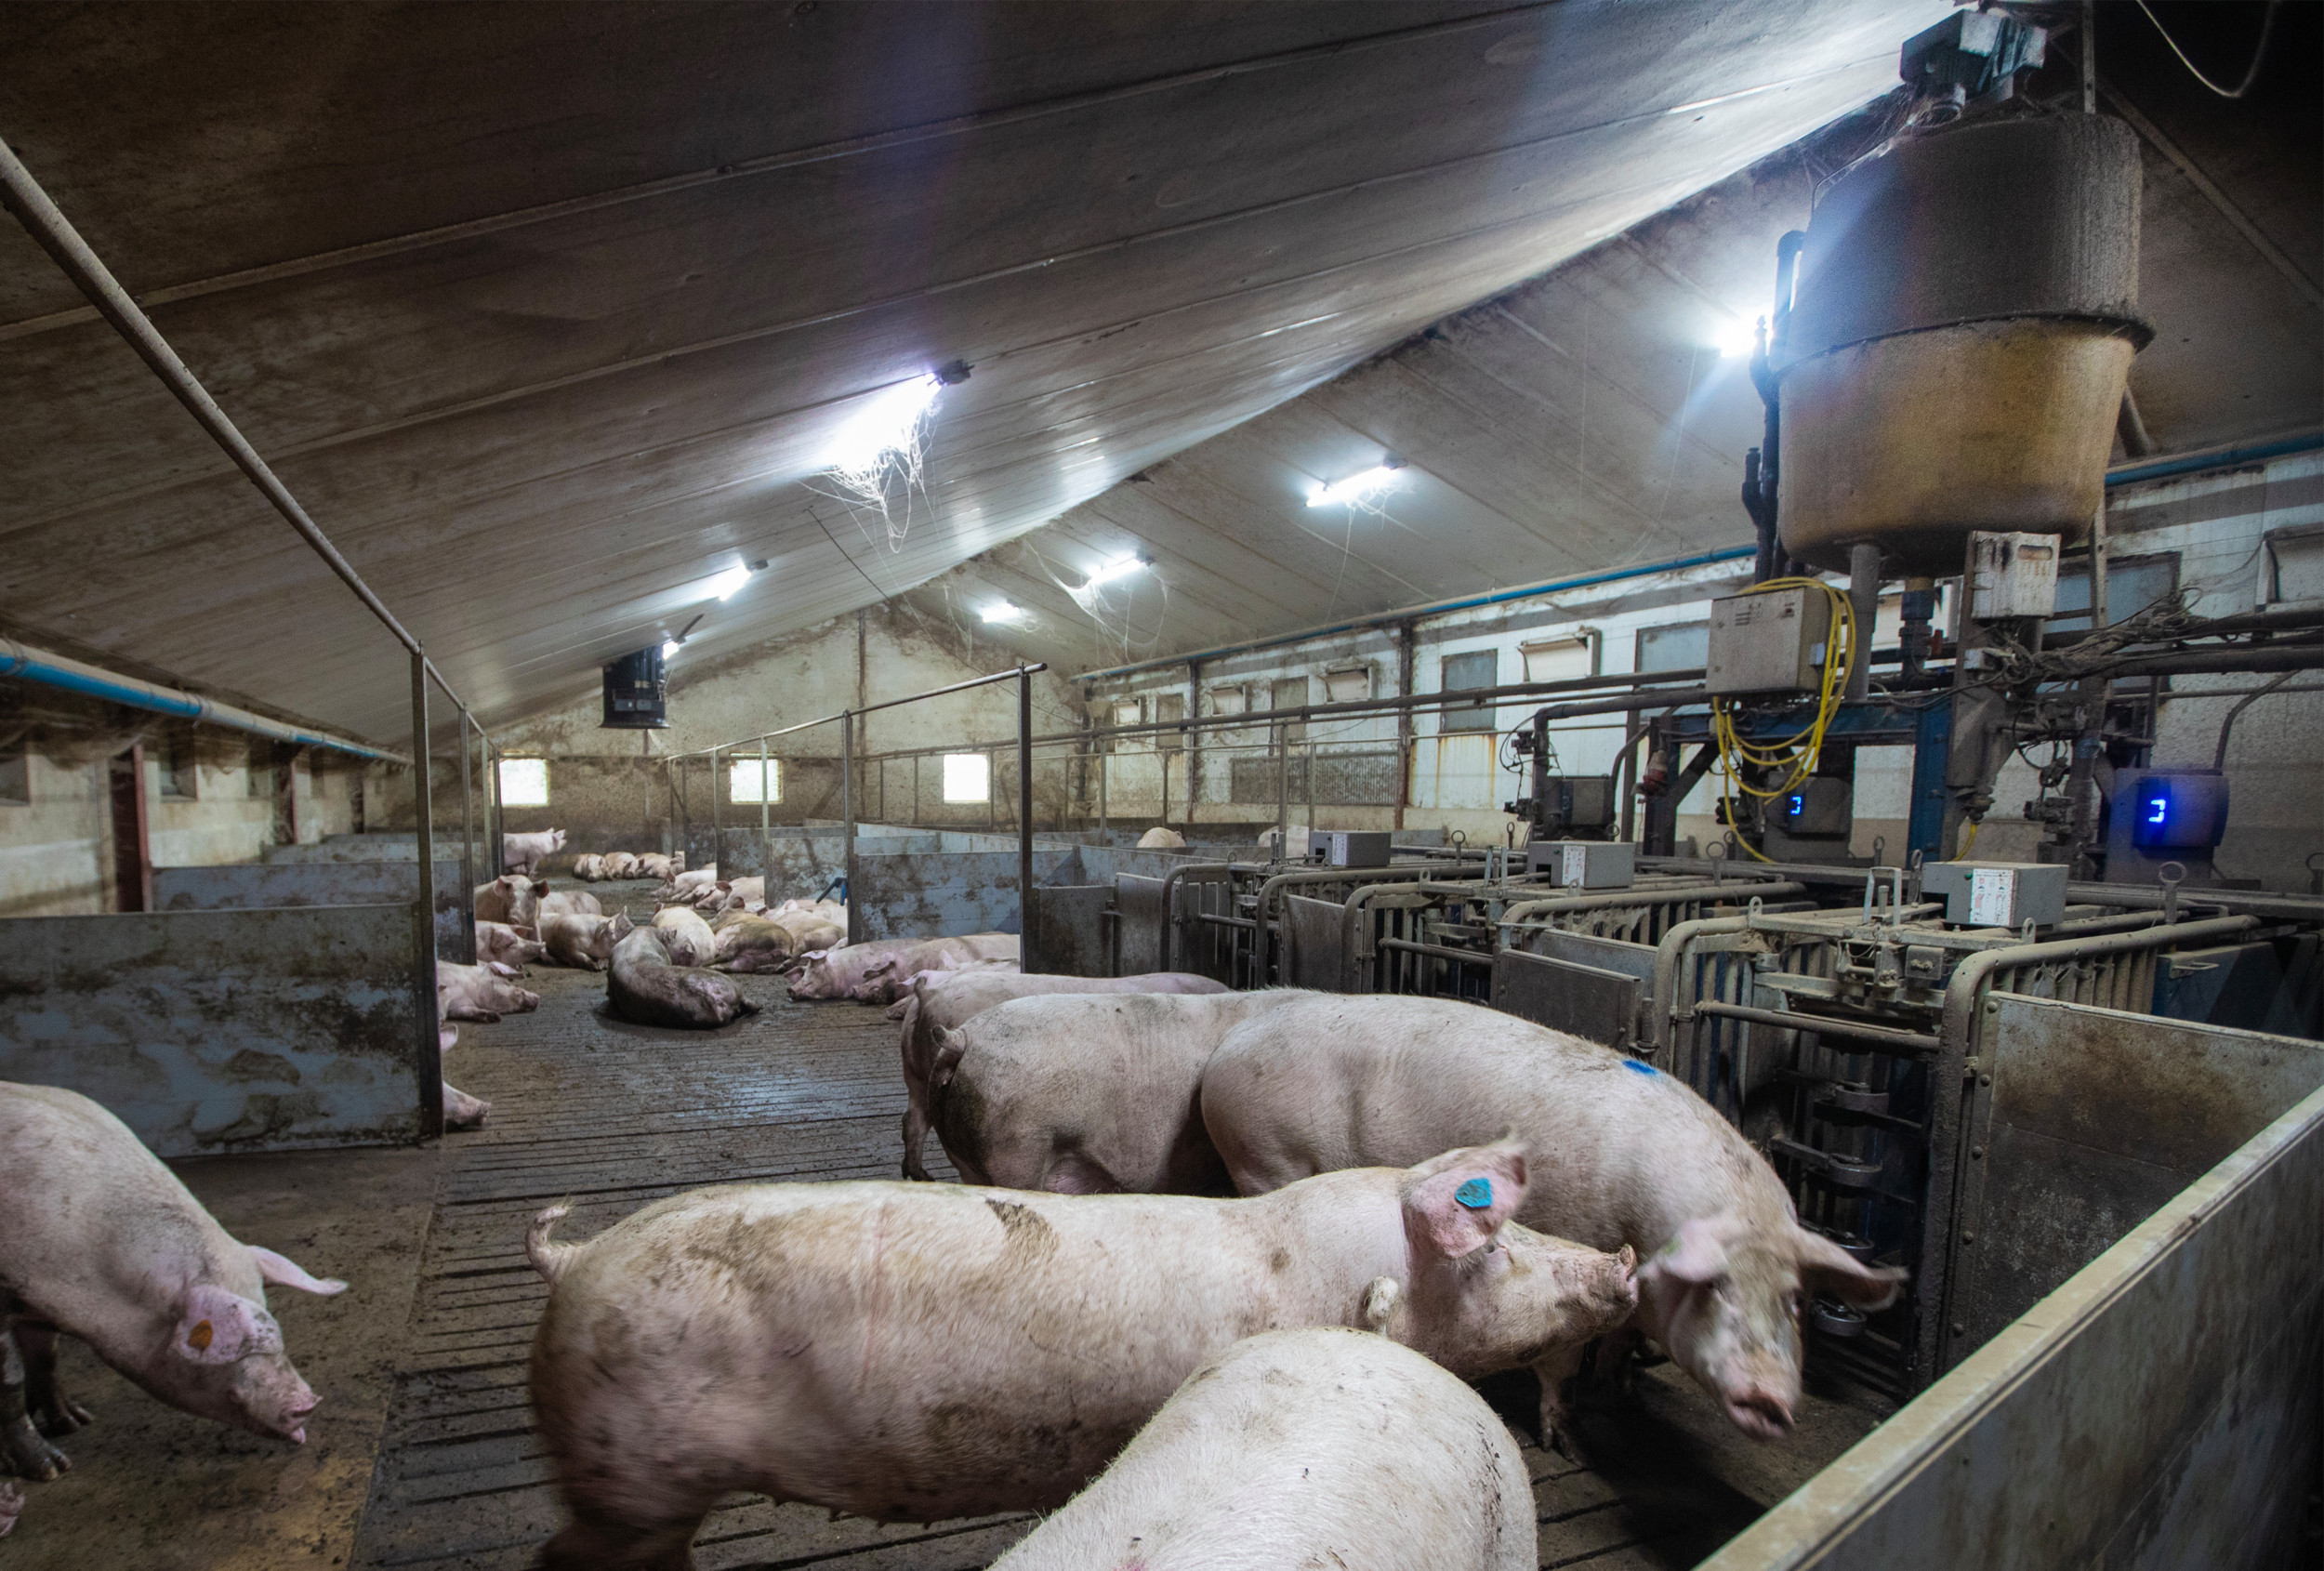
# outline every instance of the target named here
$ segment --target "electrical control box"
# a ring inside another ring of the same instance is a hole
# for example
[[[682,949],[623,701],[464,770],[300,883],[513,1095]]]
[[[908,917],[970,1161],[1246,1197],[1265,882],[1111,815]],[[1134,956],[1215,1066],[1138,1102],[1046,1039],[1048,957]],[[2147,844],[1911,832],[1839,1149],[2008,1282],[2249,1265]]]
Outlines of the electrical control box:
[[[2068,871],[2065,865],[1986,862],[1943,862],[1924,865],[1921,872],[1923,896],[1947,900],[1946,922],[1955,926],[2021,928],[2028,918],[2040,928],[2063,919]]]
[[[1768,807],[1768,814],[1784,833],[1794,838],[1825,837],[1847,838],[1853,830],[1853,782],[1816,775],[1772,800]]]
[[[1591,890],[1628,889],[1635,880],[1635,846],[1630,842],[1560,840],[1527,844],[1525,865],[1528,875],[1546,875],[1561,887]]]
[[[657,642],[602,667],[602,729],[667,729],[663,651]]]
[[[1712,601],[1708,634],[1707,689],[1715,694],[1809,691],[1819,687],[1831,637],[1831,598],[1820,588],[1790,587],[1741,594]]]
[[[1307,860],[1321,866],[1356,868],[1389,866],[1392,856],[1392,833],[1388,831],[1309,831]]]
[[[2215,771],[2144,771],[2118,783],[2115,812],[2128,812],[2131,844],[2142,850],[2193,850],[2215,848],[2223,838],[2228,816],[2229,788],[2226,775]]]
[[[1975,619],[2051,616],[2054,612],[2061,537],[2055,535],[2025,533],[1974,532],[1970,535],[1969,566],[1970,572],[1969,614]]]

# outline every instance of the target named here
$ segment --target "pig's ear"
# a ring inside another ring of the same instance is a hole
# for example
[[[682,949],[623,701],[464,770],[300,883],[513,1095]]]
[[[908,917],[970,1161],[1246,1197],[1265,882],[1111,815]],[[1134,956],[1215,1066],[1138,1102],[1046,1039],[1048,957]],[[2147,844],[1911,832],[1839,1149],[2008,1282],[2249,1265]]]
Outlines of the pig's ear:
[[[1827,1237],[1797,1228],[1793,1241],[1803,1287],[1812,1294],[1829,1294],[1862,1310],[1882,1310],[1895,1301],[1908,1274],[1901,1269],[1866,1266]]]
[[[440,1023],[439,1037],[440,1053],[451,1050],[457,1044],[458,1035],[456,1027],[448,1023]]]
[[[1677,1234],[1641,1268],[1644,1275],[1658,1274],[1698,1286],[1709,1284],[1726,1273],[1728,1266],[1727,1242],[1730,1231],[1719,1218],[1694,1218],[1682,1224]]]
[[[245,1245],[263,1279],[270,1284],[292,1287],[315,1295],[331,1296],[346,1291],[348,1284],[338,1279],[318,1279],[284,1256],[261,1247]]]
[[[522,975],[522,970],[497,959],[486,962],[492,972],[504,978],[513,978]]]
[[[612,923],[612,931],[616,939],[627,936],[635,928],[625,909],[617,913]]]
[[[1411,1169],[1400,1191],[1408,1239],[1446,1257],[1459,1258],[1486,1244],[1522,1204],[1527,1184],[1523,1146],[1506,1139],[1489,1145],[1449,1152]]]
[[[173,1346],[179,1356],[197,1364],[224,1365],[256,1353],[281,1353],[284,1347],[279,1327],[261,1306],[214,1284],[202,1283],[188,1290],[173,1337]]]

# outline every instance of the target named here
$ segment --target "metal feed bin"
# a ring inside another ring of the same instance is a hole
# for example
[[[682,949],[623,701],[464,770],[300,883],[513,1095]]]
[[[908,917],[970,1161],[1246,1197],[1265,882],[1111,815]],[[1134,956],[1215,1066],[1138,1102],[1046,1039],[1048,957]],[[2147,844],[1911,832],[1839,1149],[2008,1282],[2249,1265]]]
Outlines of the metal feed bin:
[[[1813,565],[1845,570],[1852,544],[1878,544],[1893,573],[1958,574],[1968,531],[2027,531],[2082,538],[2103,499],[2104,477],[2132,356],[2153,336],[2135,310],[2140,169],[2135,135],[2115,119],[2067,114],[1987,122],[1908,140],[1848,170],[1825,195],[1804,234],[1793,306],[1773,357],[1779,384],[1784,472],[1778,525],[1785,549]]]

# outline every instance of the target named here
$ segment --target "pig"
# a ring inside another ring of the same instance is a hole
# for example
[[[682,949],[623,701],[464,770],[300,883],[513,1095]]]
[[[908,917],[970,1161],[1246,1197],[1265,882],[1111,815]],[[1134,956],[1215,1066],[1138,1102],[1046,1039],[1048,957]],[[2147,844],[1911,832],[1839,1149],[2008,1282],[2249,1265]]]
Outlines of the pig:
[[[903,1170],[905,1179],[929,1179],[921,1155],[930,1125],[930,1079],[938,1050],[937,1032],[956,1029],[984,1010],[1015,998],[1047,995],[1147,993],[1209,995],[1228,992],[1223,984],[1193,973],[1174,972],[1116,978],[1097,978],[958,970],[918,973],[888,1014],[902,1023],[900,1050],[908,1100],[903,1126],[905,1148]]]
[[[757,1010],[730,979],[709,970],[676,966],[671,959],[669,933],[661,928],[642,926],[614,944],[607,975],[609,1006],[615,1015],[637,1023],[684,1028],[713,1029]]]
[[[1187,843],[1182,836],[1164,826],[1157,825],[1145,831],[1137,843],[1137,849],[1182,849]]]
[[[1204,1066],[1215,1048],[1235,1026],[1311,996],[1294,989],[1206,996],[1147,994],[1030,997],[995,1005],[956,1029],[937,1029],[929,1071],[929,1114],[946,1155],[969,1183],[1065,1193],[1154,1192],[1231,1195],[1229,1176],[1202,1125],[1196,1098]]]
[[[16,1525],[22,1508],[22,1494],[20,1486],[12,1481],[0,1484],[0,1537],[5,1537]]]
[[[542,896],[538,908],[539,914],[544,917],[549,914],[603,916],[602,905],[597,897],[588,892],[561,891]]]
[[[572,872],[575,878],[587,882],[601,881],[606,876],[605,869],[606,859],[602,854],[588,853],[576,856]]]
[[[884,1005],[893,1001],[894,993],[915,970],[953,968],[969,959],[1004,958],[1016,961],[1020,953],[1019,938],[1011,934],[982,933],[952,939],[893,939],[850,945],[829,951],[810,960],[790,988],[793,998],[857,997],[863,1001],[875,1001],[857,991],[875,977],[887,979],[875,992],[885,993],[875,1000]],[[900,961],[926,950],[926,958],[898,967]]]
[[[683,967],[707,967],[716,957],[716,940],[706,921],[696,912],[685,906],[666,906],[655,914],[652,924],[668,934],[671,963]]]
[[[673,882],[676,874],[683,869],[683,858],[659,853],[646,853],[637,857],[634,876],[640,878],[651,878],[664,883]]]
[[[481,1127],[486,1120],[492,1106],[491,1101],[469,1095],[445,1080],[441,1082],[444,1129],[448,1131]],[[456,1045],[458,1038],[456,1027],[448,1023],[440,1023],[439,1038],[440,1055],[447,1053]]]
[[[757,876],[733,879],[723,886],[728,890],[730,908],[736,903],[746,908],[761,908],[766,903],[764,876]]]
[[[605,853],[603,867],[603,877],[609,880],[632,878],[637,876],[637,859],[634,854],[626,852]]]
[[[514,985],[508,979],[517,974],[512,968],[495,964],[464,965],[439,961],[436,967],[439,1022],[456,1020],[492,1023],[509,1012],[529,1012],[538,1008],[539,995]]]
[[[713,867],[678,873],[654,895],[658,903],[694,905],[717,886],[717,870]]]
[[[568,838],[563,830],[552,828],[542,832],[503,835],[503,872],[519,873],[530,878],[537,869],[542,861],[562,850]]]
[[[477,920],[501,922],[516,929],[522,935],[534,936],[540,898],[550,891],[549,884],[519,875],[505,875],[473,891],[473,909]]]
[[[786,926],[738,910],[721,914],[741,918],[737,921],[721,925],[715,930],[716,969],[734,973],[771,972],[782,970],[796,952],[797,936]]]
[[[508,923],[479,919],[476,924],[476,957],[479,964],[499,963],[517,968],[543,957],[546,952],[539,940],[520,932]],[[564,898],[552,895],[550,899]]]
[[[549,962],[570,968],[603,970],[611,958],[614,946],[633,929],[626,912],[610,918],[600,916],[545,913],[540,919],[540,931]]]
[[[317,1399],[286,1355],[282,1331],[264,1300],[266,1283],[327,1295],[345,1291],[344,1282],[316,1279],[279,1253],[234,1240],[120,1120],[84,1095],[50,1087],[0,1083],[0,1193],[8,1198],[8,1224],[0,1234],[0,1283],[6,1283],[5,1389],[0,1389],[0,1457],[26,1478],[51,1479],[72,1464],[47,1439],[89,1422],[89,1414],[57,1387],[55,1344],[59,1332],[81,1339],[106,1363],[163,1402],[201,1417],[299,1445]]]
[[[1533,1485],[1516,1444],[1486,1402],[1454,1375],[1414,1351],[1369,1331],[1327,1327],[1262,1332],[1217,1353],[1193,1373],[1100,1477],[993,1564],[991,1571],[1080,1571],[1133,1564],[1144,1571],[1216,1571],[1221,1567],[1361,1567],[1367,1571],[1535,1571],[1538,1559]]]
[[[1472,1004],[1419,997],[1311,996],[1229,1032],[1201,1074],[1201,1118],[1241,1194],[1261,1194],[1324,1169],[1397,1163],[1399,1153],[1437,1149],[1479,1124],[1512,1125],[1538,1159],[1521,1221],[1604,1249],[1627,1245],[1641,1254],[1638,1332],[1660,1344],[1748,1435],[1774,1440],[1789,1428],[1801,1391],[1800,1314],[1806,1298],[1828,1293],[1867,1311],[1893,1302],[1904,1273],[1863,1265],[1829,1240],[1802,1228],[1780,1179],[1736,1129],[1683,1083],[1613,1050]],[[1564,1356],[1540,1366],[1544,1443],[1556,1443],[1565,1431],[1561,1385],[1577,1365]]]
[[[797,957],[845,947],[847,933],[844,915],[836,921],[817,911],[802,909],[790,911],[771,918],[793,935],[792,954]]]
[[[795,913],[816,916],[842,926],[847,922],[847,909],[843,902],[830,900],[789,898],[784,901],[767,914],[771,916],[782,916]]]
[[[973,938],[942,938],[926,941],[915,947],[893,952],[869,965],[847,996],[856,1001],[885,1006],[896,1001],[916,972],[951,970],[1015,970],[1019,968],[1019,944],[1014,935],[979,935]]]
[[[1152,1195],[1051,1195],[885,1181],[729,1185],[677,1195],[643,1208],[582,1246],[551,1242],[562,1204],[541,1212],[527,1234],[527,1258],[552,1287],[530,1352],[530,1389],[538,1432],[574,1519],[546,1547],[548,1571],[688,1565],[691,1537],[722,1495],[743,1489],[884,1521],[923,1521],[1057,1507],[1107,1461],[1204,1361],[1255,1332],[1314,1326],[1370,1327],[1467,1379],[1527,1363],[1618,1327],[1635,1309],[1632,1257],[1602,1254],[1509,1223],[1526,1189],[1524,1152],[1508,1142],[1446,1153],[1412,1168],[1330,1172],[1256,1200]]]

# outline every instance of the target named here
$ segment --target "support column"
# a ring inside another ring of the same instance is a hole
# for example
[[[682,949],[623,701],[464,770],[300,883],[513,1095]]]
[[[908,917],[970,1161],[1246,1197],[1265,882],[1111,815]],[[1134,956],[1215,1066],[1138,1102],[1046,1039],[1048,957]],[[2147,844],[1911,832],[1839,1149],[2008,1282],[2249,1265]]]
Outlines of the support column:
[[[851,945],[863,941],[863,927],[857,881],[856,832],[853,764],[855,716],[852,710],[842,713],[842,788],[843,846],[848,942]]]
[[[1034,904],[1032,803],[1032,708],[1030,673],[1020,667],[1018,687],[1018,881],[1021,953],[1030,958]]]
[[[1850,548],[1850,574],[1849,597],[1856,626],[1855,643],[1846,680],[1845,697],[1854,701],[1868,694],[1869,665],[1881,577],[1881,552],[1877,545],[1858,544]]]
[[[424,651],[412,653],[412,746],[416,845],[417,892],[413,913],[416,944],[414,985],[416,1018],[415,1063],[420,1103],[420,1132],[423,1138],[440,1137],[443,1131],[442,1060],[437,1012],[433,873],[432,798],[429,775],[428,672]]]
[[[469,732],[470,719],[465,708],[459,708],[459,758],[463,829],[461,904],[464,933],[464,950],[469,965],[477,963],[474,891],[476,886],[475,831]]]

